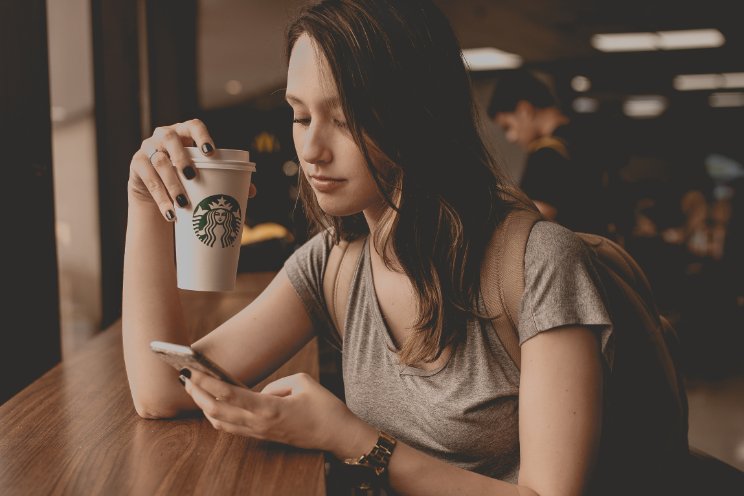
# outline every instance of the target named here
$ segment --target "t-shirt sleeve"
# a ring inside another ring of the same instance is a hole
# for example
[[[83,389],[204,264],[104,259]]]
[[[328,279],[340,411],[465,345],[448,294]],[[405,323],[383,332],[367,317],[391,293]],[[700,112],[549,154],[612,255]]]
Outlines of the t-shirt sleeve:
[[[329,316],[323,293],[323,277],[333,245],[332,239],[329,233],[324,231],[314,236],[292,254],[284,264],[284,268],[291,283],[304,305],[313,324],[315,330],[318,335],[327,337],[329,332],[334,329],[333,324]]]
[[[571,325],[587,326],[599,334],[602,353],[611,370],[613,361],[613,327],[605,303],[604,289],[595,267],[592,253],[572,231],[552,222],[541,221],[535,224],[528,240],[525,256],[525,286],[518,329],[520,345],[541,332],[562,326]]]

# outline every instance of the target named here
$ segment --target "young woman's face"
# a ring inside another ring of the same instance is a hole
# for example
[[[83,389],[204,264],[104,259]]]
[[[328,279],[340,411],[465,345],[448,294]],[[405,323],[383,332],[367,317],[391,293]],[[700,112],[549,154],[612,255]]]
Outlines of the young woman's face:
[[[346,216],[364,211],[368,214],[379,209],[383,200],[367,167],[363,156],[348,130],[345,118],[338,99],[338,93],[326,60],[315,48],[311,38],[304,33],[297,40],[292,50],[289,62],[286,98],[293,110],[293,139],[303,173],[314,191],[319,205],[326,214],[337,216]]]

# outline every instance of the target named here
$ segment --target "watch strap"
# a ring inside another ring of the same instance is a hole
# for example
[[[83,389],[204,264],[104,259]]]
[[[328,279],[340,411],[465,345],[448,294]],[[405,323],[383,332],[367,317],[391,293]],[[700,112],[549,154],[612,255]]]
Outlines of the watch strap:
[[[379,477],[385,474],[390,459],[397,443],[396,439],[384,432],[380,431],[377,442],[370,452],[362,456],[358,459],[348,459],[344,462],[351,465],[359,465],[368,467],[373,470],[375,474]]]

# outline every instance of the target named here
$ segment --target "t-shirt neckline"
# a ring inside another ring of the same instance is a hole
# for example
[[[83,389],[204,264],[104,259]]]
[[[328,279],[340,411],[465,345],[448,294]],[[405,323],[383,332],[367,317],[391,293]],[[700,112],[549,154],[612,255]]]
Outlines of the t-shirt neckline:
[[[451,349],[449,355],[441,366],[431,370],[426,370],[415,367],[402,364],[398,361],[397,349],[393,341],[388,327],[382,313],[374,283],[372,267],[371,266],[371,248],[368,236],[365,240],[363,248],[364,258],[364,265],[363,270],[368,292],[371,296],[369,305],[370,304],[372,308],[372,314],[378,325],[377,327],[382,334],[386,345],[386,352],[396,365],[401,376],[406,375],[425,377],[430,377],[442,371],[448,365],[455,351]]]

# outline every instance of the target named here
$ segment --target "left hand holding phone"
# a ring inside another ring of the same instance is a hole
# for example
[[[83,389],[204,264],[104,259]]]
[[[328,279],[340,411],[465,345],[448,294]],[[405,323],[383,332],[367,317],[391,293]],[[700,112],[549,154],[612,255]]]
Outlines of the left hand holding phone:
[[[198,371],[192,371],[191,377],[184,380],[185,389],[215,428],[229,433],[287,444],[306,449],[318,449],[328,451],[340,458],[353,457],[365,452],[373,445],[377,437],[376,429],[355,416],[344,403],[310,376],[302,373],[282,378],[267,385],[260,393],[232,386]]]

